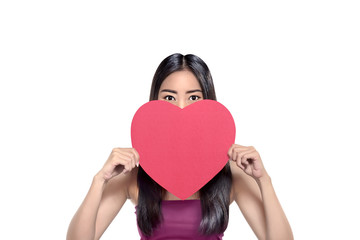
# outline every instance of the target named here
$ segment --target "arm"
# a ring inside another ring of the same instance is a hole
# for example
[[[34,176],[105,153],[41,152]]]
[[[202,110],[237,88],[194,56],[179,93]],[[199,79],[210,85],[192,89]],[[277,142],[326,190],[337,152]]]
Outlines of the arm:
[[[264,208],[265,212],[266,228],[266,232],[268,237],[267,239],[293,239],[292,231],[289,223],[283,210],[277,197],[271,181],[271,178],[267,175],[257,181],[262,194]]]
[[[293,239],[292,231],[288,221],[277,197],[270,178],[263,166],[261,159],[257,151],[252,147],[245,147],[234,144],[229,151],[229,156],[235,160],[231,162],[231,169],[233,177],[233,190],[235,200],[248,223],[253,230],[258,239],[263,239],[270,240],[274,239],[279,240],[289,240]]]
[[[129,186],[134,179],[135,171],[130,171],[135,167],[135,163],[138,162],[138,157],[137,153],[131,154],[129,149],[114,150],[110,155],[102,170],[94,177],[90,188],[84,200],[74,216],[68,228],[67,239],[70,240],[76,239],[87,240],[99,239],[109,225],[117,214],[129,196],[128,192]],[[126,172],[130,172],[130,174],[123,174]]]

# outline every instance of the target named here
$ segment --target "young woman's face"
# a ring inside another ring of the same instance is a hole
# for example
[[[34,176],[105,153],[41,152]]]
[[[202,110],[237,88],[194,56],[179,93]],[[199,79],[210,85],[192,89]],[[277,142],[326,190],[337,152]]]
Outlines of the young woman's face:
[[[183,108],[197,101],[203,100],[203,95],[200,84],[196,78],[193,73],[187,70],[179,71],[170,74],[162,83],[159,92],[158,96],[158,100],[164,100],[169,102],[181,108]]]

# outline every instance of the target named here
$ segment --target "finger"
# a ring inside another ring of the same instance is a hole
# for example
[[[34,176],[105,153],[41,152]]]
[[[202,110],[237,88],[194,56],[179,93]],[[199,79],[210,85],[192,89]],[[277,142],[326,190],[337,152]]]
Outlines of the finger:
[[[136,165],[136,160],[137,162],[136,157],[136,155],[132,149],[130,148],[127,152],[127,153],[131,158],[131,162],[133,169]]]
[[[126,156],[128,161],[125,163],[124,168],[127,172],[130,172],[135,166],[135,161],[132,156],[130,156],[125,154],[122,156]]]
[[[124,149],[117,147],[119,148],[114,148],[113,147],[112,152],[122,152],[123,150]]]
[[[139,155],[135,150],[134,152],[133,148],[114,148],[113,151],[114,152],[125,154],[131,158],[133,162],[133,167],[135,167],[139,161],[138,158],[139,160]]]
[[[251,176],[253,175],[252,172],[253,174],[252,169],[251,167],[247,167],[244,171],[245,171],[245,173]]]
[[[122,153],[126,155],[129,157],[130,157],[131,161],[132,168],[134,168],[136,165],[136,158],[135,153],[132,153],[134,152],[130,149],[128,149],[124,152]]]
[[[137,152],[135,148],[132,148],[133,152],[134,152],[136,157],[135,156],[136,162],[137,167],[139,164],[140,157],[138,152]]]
[[[115,157],[114,157],[111,162],[113,165],[115,167],[119,165],[123,165],[124,167],[124,169],[128,170],[128,171],[132,169],[132,162],[131,157],[127,155],[122,152],[121,153],[117,152],[113,153]]]
[[[241,149],[240,149],[235,146],[232,150],[231,155],[230,159],[231,158],[234,162],[235,160],[236,162],[238,154],[241,152]]]
[[[228,154],[229,157],[232,161],[232,151],[235,146],[235,144],[232,144],[229,149],[227,154]]]
[[[111,159],[105,165],[103,169],[106,178],[109,179],[115,176],[120,173],[124,170],[124,166],[126,165],[128,161],[117,156],[113,155]]]
[[[125,154],[121,154],[120,152],[119,157],[120,158],[118,162],[119,163],[121,164],[123,168],[121,173],[127,174],[126,173],[131,171],[132,167],[132,162],[131,158],[127,155]],[[119,166],[118,164],[117,168]]]
[[[264,168],[264,167],[259,154],[256,150],[255,152],[254,152],[250,154],[248,155],[250,156],[246,156],[247,158],[252,159],[252,165],[254,170],[258,170]]]
[[[254,148],[252,146],[248,147],[234,144],[234,147],[233,145],[231,156],[234,161],[236,161],[237,157],[237,156],[240,152],[244,152],[252,150],[254,150]]]
[[[238,165],[243,166],[246,168],[247,168],[250,163],[246,158],[243,158],[243,156],[251,152],[251,150],[248,151],[242,152],[241,152],[237,155],[237,159],[236,160]]]
[[[124,165],[120,164],[118,165],[117,165],[111,173],[111,177],[113,177],[117,175],[122,173],[124,169]]]
[[[238,154],[243,150],[239,147],[237,146],[239,145],[234,145],[234,147],[232,149],[231,155],[231,159],[234,161],[236,161]]]
[[[128,170],[124,168],[122,172],[119,174],[123,174],[126,175],[129,171]]]
[[[245,170],[246,165],[244,165],[241,163],[241,159],[236,159],[236,161],[235,161],[237,166],[241,168],[243,170]]]
[[[229,158],[232,159],[233,153],[235,148],[242,147],[241,145],[233,144],[232,144],[229,149],[227,155],[228,153]]]
[[[244,153],[246,154],[242,155],[242,160],[240,161],[244,162],[247,162],[253,166],[254,168],[254,163],[257,159],[258,154],[257,151],[251,151],[253,152]]]
[[[134,167],[139,165],[139,159],[140,157],[138,152],[133,148],[129,148],[128,151],[129,149],[129,154],[130,152],[133,157],[134,161]]]
[[[248,164],[247,162],[243,162],[242,160],[242,156],[243,152],[238,152],[236,158],[236,162],[238,166],[244,170],[247,166]]]

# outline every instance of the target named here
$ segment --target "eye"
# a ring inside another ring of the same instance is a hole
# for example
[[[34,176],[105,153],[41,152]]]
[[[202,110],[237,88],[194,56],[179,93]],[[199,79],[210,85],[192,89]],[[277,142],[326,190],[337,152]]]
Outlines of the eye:
[[[195,95],[191,95],[193,96],[190,96],[190,99],[194,101],[198,100],[200,97]]]
[[[175,101],[175,98],[173,96],[169,95],[168,95],[164,97],[165,100],[169,100],[174,99]]]

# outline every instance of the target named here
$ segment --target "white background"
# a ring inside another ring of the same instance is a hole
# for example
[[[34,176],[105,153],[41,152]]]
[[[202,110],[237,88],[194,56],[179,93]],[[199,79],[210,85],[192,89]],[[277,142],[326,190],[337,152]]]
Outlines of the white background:
[[[244,2],[226,1],[86,1],[14,1],[0,2],[0,185],[1,194],[0,203],[1,239],[65,239],[69,222],[85,196],[95,173],[100,169],[114,147],[131,147],[130,126],[134,112],[148,100],[152,76],[161,60],[172,53],[193,53],[201,57],[211,69],[219,101],[232,112],[237,128],[236,143],[257,148],[272,179],[276,191],[292,227],[296,239],[359,239],[359,161],[359,123],[360,37],[360,11],[357,1],[248,1]],[[129,202],[124,207],[104,235],[102,239],[138,239],[133,205]],[[223,239],[256,239],[235,204],[231,206],[230,224]]]

